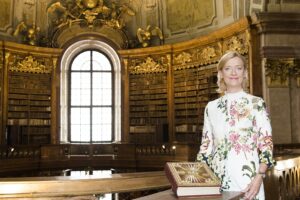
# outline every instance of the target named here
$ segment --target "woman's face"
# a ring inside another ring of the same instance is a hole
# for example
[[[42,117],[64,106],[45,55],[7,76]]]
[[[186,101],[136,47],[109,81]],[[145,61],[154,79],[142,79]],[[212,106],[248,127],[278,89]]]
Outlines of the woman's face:
[[[233,57],[235,58],[232,58],[226,62],[222,70],[220,71],[219,72],[225,83],[227,90],[227,92],[237,92],[242,90],[243,88],[243,86],[242,85],[245,74],[244,64],[242,60],[238,57]]]

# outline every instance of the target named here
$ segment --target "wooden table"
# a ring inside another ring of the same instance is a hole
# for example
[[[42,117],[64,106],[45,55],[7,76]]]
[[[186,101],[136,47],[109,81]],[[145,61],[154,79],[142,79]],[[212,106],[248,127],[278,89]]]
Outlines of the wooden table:
[[[197,199],[202,200],[204,199],[209,200],[239,200],[243,195],[243,193],[239,192],[223,192],[221,196],[213,197],[180,197],[176,197],[171,189],[167,190],[150,195],[135,199],[138,200],[156,200],[160,199],[167,200],[199,200]]]

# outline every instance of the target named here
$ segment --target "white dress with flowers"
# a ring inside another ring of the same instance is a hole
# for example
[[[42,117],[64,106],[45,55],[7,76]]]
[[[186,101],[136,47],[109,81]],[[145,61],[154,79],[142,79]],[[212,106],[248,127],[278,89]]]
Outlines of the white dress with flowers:
[[[221,191],[240,191],[246,188],[258,171],[260,163],[266,163],[269,167],[273,165],[273,160],[272,153],[273,147],[270,123],[263,99],[253,96],[242,91],[237,93],[229,93],[215,100],[208,103],[205,109],[202,142],[197,158],[198,161],[206,162],[220,179],[222,184]],[[260,200],[264,198],[263,183],[256,198]]]

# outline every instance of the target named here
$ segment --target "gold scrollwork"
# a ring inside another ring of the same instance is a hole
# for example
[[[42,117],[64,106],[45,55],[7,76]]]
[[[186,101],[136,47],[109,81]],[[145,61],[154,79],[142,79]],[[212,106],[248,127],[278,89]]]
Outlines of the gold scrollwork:
[[[265,64],[266,75],[269,80],[268,83],[269,86],[287,86],[289,77],[293,77],[298,78],[300,77],[300,65],[296,64],[293,58],[286,58],[284,59],[266,59]]]
[[[246,33],[235,36],[232,36],[228,41],[227,39],[224,43],[224,46],[225,50],[233,50],[238,52],[242,54],[247,53],[248,51],[248,45],[247,38],[249,39],[246,34]]]
[[[40,30],[41,29],[34,24],[32,26],[26,25],[24,21],[21,21],[17,26],[14,32],[13,33],[14,36],[18,36],[19,34],[23,35],[23,42],[24,42],[30,45],[37,45],[38,37]]]
[[[186,52],[183,52],[181,53],[176,56],[175,55],[174,62],[174,63],[183,65],[192,61],[192,56],[191,54]]]
[[[139,64],[136,65],[134,64],[130,66],[129,67],[129,72],[132,74],[153,73],[164,72],[168,71],[167,70],[167,66],[168,68],[169,61],[168,57],[163,56],[161,57],[156,61],[152,58],[148,56],[144,61]],[[139,62],[137,59],[136,62]]]
[[[12,71],[22,72],[35,73],[51,73],[52,69],[51,67],[46,67],[46,66],[42,64],[33,57],[31,55],[26,57],[22,60],[20,60],[15,63],[10,63],[9,70]]]
[[[150,44],[151,39],[156,36],[159,37],[160,40],[163,40],[163,34],[160,28],[158,27],[156,27],[152,28],[149,24],[146,29],[138,28],[137,31],[137,35],[139,42],[142,46],[143,47],[148,47]]]
[[[203,64],[210,63],[212,62],[213,58],[217,57],[218,54],[217,53],[215,48],[208,46],[206,47],[205,48],[201,50],[200,55],[201,60]]]
[[[106,1],[102,0],[84,0],[68,1],[64,1],[60,0],[52,4],[48,7],[47,12],[50,16],[53,25],[58,29],[66,25],[71,26],[75,22],[83,22],[87,24],[91,28],[96,24],[107,25],[113,28],[117,29],[121,29],[125,26],[124,17],[125,14],[132,16],[136,14],[134,11],[124,4],[125,5],[118,5],[113,1],[109,6]]]

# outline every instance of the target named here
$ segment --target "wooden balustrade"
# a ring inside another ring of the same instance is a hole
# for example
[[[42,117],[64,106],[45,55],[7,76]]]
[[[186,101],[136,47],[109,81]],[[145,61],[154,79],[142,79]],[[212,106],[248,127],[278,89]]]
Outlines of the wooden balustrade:
[[[268,171],[267,176],[264,182],[265,186],[266,195],[266,199],[270,199],[271,200],[276,199],[285,200],[296,199],[300,199],[300,158],[299,156],[295,158],[290,158],[284,159],[286,158],[282,157],[277,158],[277,161],[276,165],[273,169]]]
[[[131,192],[133,191],[159,189],[166,189],[170,187],[170,185],[163,171],[151,172],[129,173],[108,175],[105,177],[101,177],[94,175],[79,177],[44,177],[22,178],[4,178],[0,179],[0,199],[11,199],[32,198],[36,199],[40,198],[42,199],[61,198],[81,196],[92,197],[98,194]]]
[[[64,168],[84,168],[89,167],[97,169],[109,168],[113,168],[154,169],[161,170],[163,167],[166,161],[191,161],[195,160],[195,155],[199,148],[199,144],[149,144],[145,145],[131,144],[84,144],[63,144],[58,145],[26,146],[17,146],[13,147],[9,146],[0,146],[0,159],[1,163],[0,168],[0,175],[23,170],[38,170]]]
[[[194,160],[195,154],[198,150],[199,145],[175,144],[137,145],[132,144],[88,145],[50,145],[38,147],[12,147],[0,146],[0,172],[5,173],[20,170],[34,170],[65,168],[92,167],[128,168],[139,171],[146,168],[161,169],[166,161],[173,161]],[[102,178],[91,176],[78,178],[68,177],[23,178],[4,178],[0,179],[0,198],[17,197],[24,195],[27,197],[75,196],[117,192],[127,192],[156,189],[162,189],[170,186],[162,170],[142,173],[114,174],[108,177]],[[300,198],[300,157],[297,153],[298,149],[293,147],[293,154],[277,157],[276,158],[277,163],[275,167],[267,171],[267,176],[264,182],[266,197],[267,200],[279,199],[286,200]],[[279,152],[285,152],[286,147]]]

